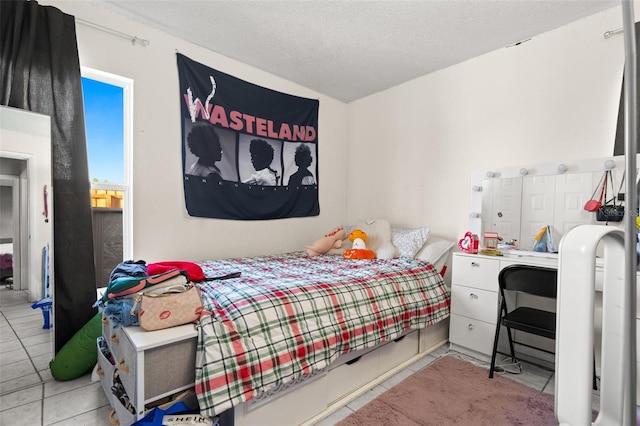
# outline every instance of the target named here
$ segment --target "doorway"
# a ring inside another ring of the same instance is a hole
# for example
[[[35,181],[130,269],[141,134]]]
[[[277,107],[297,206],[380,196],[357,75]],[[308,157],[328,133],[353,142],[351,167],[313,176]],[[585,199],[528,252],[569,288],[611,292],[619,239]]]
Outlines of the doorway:
[[[28,186],[26,186],[28,161],[14,158],[0,157],[0,284],[14,290],[28,291],[29,283],[29,258],[27,250],[28,245],[27,202],[24,201],[27,195],[24,191]]]
[[[0,237],[7,239],[5,244],[11,244],[13,269],[13,283],[14,289],[27,292],[29,302],[36,302],[45,297],[46,293],[53,294],[53,272],[49,268],[53,265],[52,234],[53,221],[51,215],[52,210],[51,197],[51,160],[50,117],[23,110],[2,106],[0,110],[0,138],[2,142],[0,153],[0,181],[11,183],[0,187],[11,187],[10,209],[2,208],[2,223],[6,217],[11,223],[6,232],[3,224]],[[43,253],[47,253],[47,259],[43,259]]]

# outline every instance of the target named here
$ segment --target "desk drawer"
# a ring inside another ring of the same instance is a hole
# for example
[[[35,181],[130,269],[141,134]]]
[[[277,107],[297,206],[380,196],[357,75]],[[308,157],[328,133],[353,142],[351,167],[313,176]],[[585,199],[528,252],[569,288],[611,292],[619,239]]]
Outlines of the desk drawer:
[[[497,279],[500,266],[498,259],[492,259],[470,256],[462,256],[458,255],[453,257],[453,275],[452,279],[454,285],[459,284],[483,289],[489,291],[498,291],[498,283]]]
[[[468,348],[486,355],[491,355],[492,351],[495,332],[495,324],[492,324],[458,315],[451,315],[450,330],[450,342]]]
[[[498,293],[481,289],[459,285],[453,285],[451,289],[451,313],[477,319],[489,323],[495,324],[497,319],[498,299]]]

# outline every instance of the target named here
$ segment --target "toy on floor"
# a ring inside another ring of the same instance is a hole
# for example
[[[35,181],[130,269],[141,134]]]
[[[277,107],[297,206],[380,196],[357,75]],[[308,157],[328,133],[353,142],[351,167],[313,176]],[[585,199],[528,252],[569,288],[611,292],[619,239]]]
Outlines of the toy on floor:
[[[102,313],[98,312],[95,316],[86,323],[59,351],[49,365],[51,373],[54,379],[60,381],[72,380],[81,376],[93,368],[97,361],[98,356],[96,340],[102,333]]]
[[[32,309],[36,309],[40,308],[42,311],[44,322],[43,329],[48,329],[51,327],[50,322],[50,313],[52,309],[52,297],[47,297],[31,305]]]
[[[355,229],[350,233],[348,238],[352,243],[352,248],[347,250],[343,254],[344,259],[375,259],[376,255],[374,251],[367,249],[366,246],[367,234],[363,231],[359,229]]]

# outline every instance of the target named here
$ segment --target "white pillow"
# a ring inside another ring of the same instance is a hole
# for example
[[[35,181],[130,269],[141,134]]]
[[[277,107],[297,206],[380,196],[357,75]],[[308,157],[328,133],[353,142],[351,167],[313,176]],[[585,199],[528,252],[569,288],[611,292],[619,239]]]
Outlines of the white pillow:
[[[409,257],[414,257],[424,245],[428,238],[430,230],[424,227],[420,228],[398,228],[392,228],[392,244],[398,249],[400,256]]]
[[[439,271],[445,263],[449,253],[455,245],[455,242],[436,237],[432,237],[422,250],[416,257],[416,258],[427,261],[435,266]]]

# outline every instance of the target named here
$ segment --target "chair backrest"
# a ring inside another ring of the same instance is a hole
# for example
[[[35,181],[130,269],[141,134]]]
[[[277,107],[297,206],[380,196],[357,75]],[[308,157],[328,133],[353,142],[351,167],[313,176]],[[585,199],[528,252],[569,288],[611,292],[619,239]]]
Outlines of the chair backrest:
[[[528,265],[523,265],[517,264],[506,267],[500,271],[498,279],[501,291],[508,290],[522,292],[542,297],[553,298],[557,298],[557,269]]]

